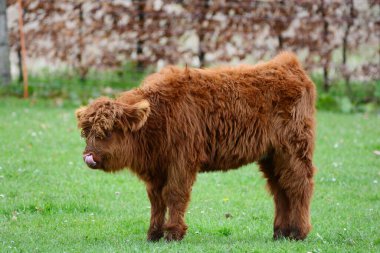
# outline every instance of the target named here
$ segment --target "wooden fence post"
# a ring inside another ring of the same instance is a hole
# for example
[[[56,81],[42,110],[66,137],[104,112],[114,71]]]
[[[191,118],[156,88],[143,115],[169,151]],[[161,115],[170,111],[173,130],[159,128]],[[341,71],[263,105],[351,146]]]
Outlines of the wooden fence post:
[[[19,14],[18,18],[19,24],[20,42],[21,50],[22,62],[22,66],[24,86],[24,98],[28,98],[28,73],[26,63],[26,57],[27,57],[26,53],[25,38],[23,30],[23,13],[22,0],[18,0],[18,14]]]

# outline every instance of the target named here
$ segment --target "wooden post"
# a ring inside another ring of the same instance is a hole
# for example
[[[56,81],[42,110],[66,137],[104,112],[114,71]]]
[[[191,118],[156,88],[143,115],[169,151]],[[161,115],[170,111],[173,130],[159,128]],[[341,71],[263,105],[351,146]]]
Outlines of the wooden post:
[[[6,12],[7,8],[6,4],[6,0],[0,0],[0,85],[6,85],[10,83],[11,79],[10,69],[9,48],[8,36],[7,23],[7,17]]]
[[[20,42],[21,50],[22,62],[22,66],[24,86],[24,98],[28,98],[28,73],[26,63],[26,59],[27,55],[26,53],[25,38],[23,30],[23,13],[22,0],[18,0],[18,15],[19,13],[18,20],[19,24]]]

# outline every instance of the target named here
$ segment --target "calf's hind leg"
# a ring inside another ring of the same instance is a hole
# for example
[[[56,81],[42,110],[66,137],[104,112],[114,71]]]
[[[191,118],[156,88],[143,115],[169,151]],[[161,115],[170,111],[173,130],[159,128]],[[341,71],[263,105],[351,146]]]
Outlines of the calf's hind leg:
[[[301,240],[305,239],[311,228],[310,219],[310,204],[313,191],[313,178],[314,169],[312,165],[311,160],[304,156],[300,157],[295,153],[291,154],[282,151],[277,153],[273,153],[260,161],[260,168],[267,179],[269,189],[273,195],[275,204],[274,234],[273,235],[274,239],[279,239],[284,237],[297,240]]]
[[[287,198],[285,191],[281,186],[278,181],[278,176],[275,175],[274,152],[272,152],[263,159],[259,161],[260,169],[263,173],[267,181],[267,186],[270,192],[273,196],[275,207],[274,229],[274,233],[273,235],[274,239],[278,239],[282,237],[288,237],[290,233],[289,220],[289,215],[290,209],[288,196]]]
[[[283,154],[279,159],[282,165],[278,167],[278,176],[279,174],[278,183],[283,189],[289,201],[289,212],[288,216],[289,228],[289,233],[288,237],[291,239],[304,240],[311,229],[310,218],[310,204],[313,191],[313,186],[314,184],[313,179],[314,169],[311,160],[304,157],[297,156],[297,154]]]

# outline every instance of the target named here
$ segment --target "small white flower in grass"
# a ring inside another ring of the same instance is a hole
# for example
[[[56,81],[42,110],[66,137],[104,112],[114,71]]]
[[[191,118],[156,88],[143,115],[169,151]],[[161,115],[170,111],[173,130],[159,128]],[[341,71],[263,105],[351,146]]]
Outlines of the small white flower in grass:
[[[334,146],[334,148],[338,148],[339,147],[339,143],[335,143]]]
[[[373,183],[376,184],[379,182],[377,180],[373,180]]]
[[[4,194],[0,194],[0,198],[4,198],[6,196]]]
[[[337,181],[335,180],[337,179],[333,177],[331,180],[333,182]]]
[[[342,229],[345,231],[348,229],[344,228]]]
[[[104,93],[109,94],[109,95],[113,93],[113,89],[110,87],[105,87],[103,90]]]

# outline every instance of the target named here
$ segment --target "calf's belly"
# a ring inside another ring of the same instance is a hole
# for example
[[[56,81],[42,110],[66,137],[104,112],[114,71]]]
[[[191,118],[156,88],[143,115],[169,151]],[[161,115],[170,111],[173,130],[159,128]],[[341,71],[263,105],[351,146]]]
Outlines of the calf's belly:
[[[222,171],[226,171],[234,169],[238,169],[238,168],[247,164],[255,162],[257,159],[250,157],[239,157],[231,155],[232,156],[220,158],[203,164],[202,165],[199,172],[203,172]]]

